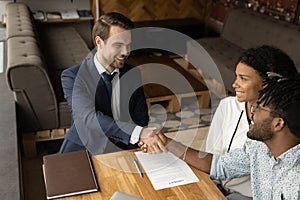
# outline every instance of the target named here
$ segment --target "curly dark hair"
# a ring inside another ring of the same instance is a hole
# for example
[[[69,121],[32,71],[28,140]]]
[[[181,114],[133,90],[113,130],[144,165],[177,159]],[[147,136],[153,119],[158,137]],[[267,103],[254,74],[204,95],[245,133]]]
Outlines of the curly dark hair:
[[[284,52],[278,48],[266,45],[265,45],[255,48],[251,48],[245,51],[241,56],[238,61],[238,63],[240,62],[245,64],[251,67],[258,72],[260,76],[264,79],[267,77],[267,72],[274,72],[283,76],[284,77],[292,77],[296,75],[298,73],[294,63],[292,59]]]

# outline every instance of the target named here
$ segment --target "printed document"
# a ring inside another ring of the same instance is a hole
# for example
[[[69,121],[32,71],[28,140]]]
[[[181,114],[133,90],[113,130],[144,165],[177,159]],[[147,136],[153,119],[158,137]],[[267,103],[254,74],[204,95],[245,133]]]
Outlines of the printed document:
[[[140,151],[135,153],[139,161],[143,167],[149,178],[155,190],[158,190],[191,183],[199,182],[199,180],[192,170],[184,161],[180,159],[170,152],[166,153],[154,154],[150,154]]]

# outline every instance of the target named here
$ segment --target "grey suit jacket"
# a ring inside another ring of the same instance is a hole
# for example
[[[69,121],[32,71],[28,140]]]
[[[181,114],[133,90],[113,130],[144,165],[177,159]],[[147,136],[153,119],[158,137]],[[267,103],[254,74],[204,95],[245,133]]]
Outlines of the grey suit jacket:
[[[65,140],[69,140],[78,145],[84,146],[92,155],[119,150],[118,148],[125,149],[133,148],[138,146],[133,146],[129,143],[132,132],[136,125],[143,126],[147,126],[149,119],[148,114],[148,110],[141,81],[140,73],[137,68],[126,64],[120,70],[120,115],[120,119],[116,120],[112,117],[111,105],[104,82],[100,76],[93,62],[93,56],[89,57],[80,64],[72,67],[63,71],[61,78],[64,95],[67,100],[72,113],[73,120],[72,125],[69,131],[65,136]]]

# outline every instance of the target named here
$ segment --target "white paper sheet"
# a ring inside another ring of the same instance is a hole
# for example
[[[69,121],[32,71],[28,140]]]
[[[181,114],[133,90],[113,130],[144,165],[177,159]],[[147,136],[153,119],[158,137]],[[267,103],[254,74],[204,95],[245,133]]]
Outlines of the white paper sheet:
[[[144,153],[141,151],[135,153],[139,161],[143,167],[149,178],[155,190],[158,190],[191,183],[199,182],[199,180],[188,165],[183,161],[170,152],[167,153],[153,154]]]

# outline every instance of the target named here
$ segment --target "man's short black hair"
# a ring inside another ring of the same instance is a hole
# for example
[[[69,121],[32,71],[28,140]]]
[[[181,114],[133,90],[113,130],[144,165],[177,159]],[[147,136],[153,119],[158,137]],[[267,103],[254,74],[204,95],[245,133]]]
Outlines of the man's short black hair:
[[[300,138],[300,123],[299,119],[300,115],[299,116],[300,110],[300,78],[298,73],[297,76],[292,78],[285,78],[277,76],[276,77],[268,78],[264,81],[264,88],[260,91],[260,95],[258,101],[258,103],[268,107],[273,111],[280,114],[285,121],[291,132],[299,138]]]

